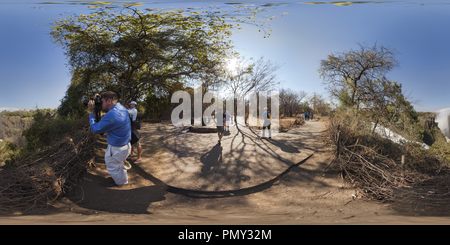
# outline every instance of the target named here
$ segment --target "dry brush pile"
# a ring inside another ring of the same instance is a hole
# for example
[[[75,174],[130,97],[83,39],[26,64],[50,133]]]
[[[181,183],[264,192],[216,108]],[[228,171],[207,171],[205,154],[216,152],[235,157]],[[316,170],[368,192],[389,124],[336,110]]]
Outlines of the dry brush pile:
[[[404,191],[406,188],[410,192],[415,191],[409,187],[432,178],[429,174],[417,170],[417,164],[424,164],[417,157],[413,158],[411,154],[417,150],[419,146],[409,145],[403,147],[384,139],[376,134],[372,134],[365,124],[358,120],[344,122],[337,118],[328,119],[327,126],[327,137],[332,145],[335,146],[335,157],[331,164],[333,168],[341,172],[343,178],[359,190],[358,194],[367,198],[386,201],[391,201],[397,198],[400,190]],[[402,161],[402,154],[404,159],[408,159]]]
[[[435,145],[428,150],[423,150],[418,144],[408,143],[401,146],[372,133],[365,124],[361,122],[361,118],[343,118],[335,117],[327,120],[326,131],[329,143],[335,147],[335,157],[330,165],[333,169],[341,171],[343,179],[357,188],[359,196],[372,200],[378,200],[392,202],[392,208],[409,215],[450,215],[450,173],[448,164],[441,154],[436,154]]]
[[[73,137],[67,136],[53,144],[46,150],[34,154],[17,161],[11,166],[7,166],[0,170],[0,211],[3,212],[32,210],[38,208],[46,207],[50,202],[55,200],[67,191],[71,186],[75,184],[77,179],[87,168],[94,155],[94,151],[95,137],[90,131],[89,127],[85,127],[77,132]]]

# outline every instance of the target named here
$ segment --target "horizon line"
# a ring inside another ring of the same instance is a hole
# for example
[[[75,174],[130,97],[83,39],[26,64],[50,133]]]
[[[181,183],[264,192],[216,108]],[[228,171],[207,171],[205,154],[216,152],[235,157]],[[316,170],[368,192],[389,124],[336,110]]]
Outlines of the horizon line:
[[[7,111],[11,110],[15,111],[20,110],[26,110],[21,108],[6,107],[0,107],[0,111],[4,111],[7,110]]]

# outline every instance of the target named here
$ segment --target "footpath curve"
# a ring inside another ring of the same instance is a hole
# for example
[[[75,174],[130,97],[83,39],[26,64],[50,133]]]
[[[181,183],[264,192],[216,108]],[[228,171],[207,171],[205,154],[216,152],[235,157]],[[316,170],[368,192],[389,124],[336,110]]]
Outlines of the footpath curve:
[[[233,193],[237,190],[248,190],[252,187],[256,187],[275,180],[293,166],[298,165],[310,158],[321,142],[319,138],[324,129],[322,123],[315,121],[310,121],[300,127],[278,135],[270,139],[261,137],[261,131],[241,126],[235,127],[231,125],[230,130],[223,138],[221,144],[218,143],[218,137],[216,133],[198,133],[190,132],[186,129],[176,128],[167,124],[145,124],[141,130],[143,151],[143,161],[137,166],[142,170],[178,192],[188,191],[192,193],[199,191],[213,195],[221,193]]]
[[[241,204],[233,204],[233,210],[243,203],[241,199],[257,199],[259,204],[277,202],[290,202],[283,193],[292,193],[291,188],[279,190],[279,183],[298,182],[293,198],[309,190],[313,185],[326,186],[321,175],[331,159],[322,140],[323,123],[315,121],[311,121],[299,127],[269,139],[261,139],[254,130],[232,128],[230,134],[225,136],[222,143],[222,161],[214,152],[217,147],[217,134],[195,134],[163,124],[144,124],[141,129],[143,152],[141,164],[134,164],[135,157],[130,161],[133,167],[128,171],[129,184],[124,186],[111,186],[112,180],[107,172],[104,160],[104,151],[107,145],[105,137],[99,139],[100,149],[94,161],[96,166],[88,171],[78,185],[67,196],[66,205],[80,212],[95,212],[147,214],[163,208],[175,212],[186,209],[197,208],[186,203],[195,200],[222,200],[226,203],[237,201]],[[192,146],[180,142],[196,142],[198,149],[191,150]],[[276,196],[265,194],[276,190]]]

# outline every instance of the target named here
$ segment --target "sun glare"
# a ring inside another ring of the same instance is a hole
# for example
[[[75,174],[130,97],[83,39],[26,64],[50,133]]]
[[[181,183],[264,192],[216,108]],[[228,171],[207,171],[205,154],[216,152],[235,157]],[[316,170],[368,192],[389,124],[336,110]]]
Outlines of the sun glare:
[[[226,63],[226,67],[227,71],[231,72],[232,73],[236,72],[236,68],[238,61],[238,59],[236,58],[233,58],[229,59]]]

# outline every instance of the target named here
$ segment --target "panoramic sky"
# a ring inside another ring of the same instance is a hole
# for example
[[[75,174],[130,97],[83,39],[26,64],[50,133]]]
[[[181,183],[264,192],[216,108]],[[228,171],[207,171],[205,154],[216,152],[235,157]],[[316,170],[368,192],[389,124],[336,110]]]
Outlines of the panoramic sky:
[[[402,84],[406,94],[410,96],[411,100],[418,101],[414,106],[417,111],[436,111],[450,108],[450,99],[447,94],[450,89],[450,23],[450,4],[443,1],[379,1],[334,2],[265,1],[257,0],[239,2],[264,8],[267,12],[261,13],[261,17],[277,16],[268,21],[271,29],[269,38],[264,38],[262,32],[258,32],[259,28],[249,25],[241,25],[242,29],[233,35],[235,49],[243,56],[256,59],[262,56],[267,60],[282,65],[277,74],[281,82],[280,87],[310,93],[315,92],[329,98],[318,72],[320,60],[326,59],[328,54],[343,52],[358,48],[357,43],[376,44],[398,50],[400,67],[388,73],[387,78]],[[1,0],[0,8],[0,110],[32,109],[39,108],[57,108],[67,89],[71,78],[62,49],[51,41],[49,22],[72,13],[85,14],[91,11],[86,4],[97,4],[101,1],[62,1],[54,2]],[[216,5],[222,8],[234,8],[236,2],[214,1],[144,1],[131,2],[143,4],[137,8],[198,7]],[[111,6],[119,6],[124,4],[113,1]]]

